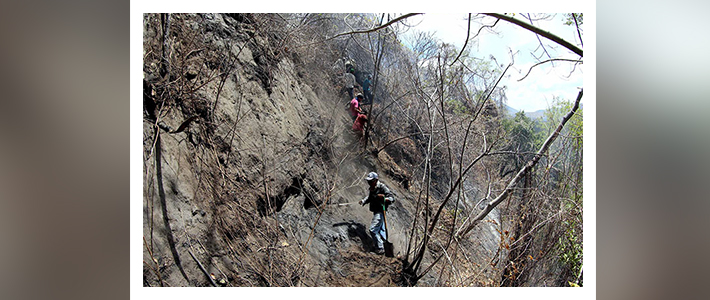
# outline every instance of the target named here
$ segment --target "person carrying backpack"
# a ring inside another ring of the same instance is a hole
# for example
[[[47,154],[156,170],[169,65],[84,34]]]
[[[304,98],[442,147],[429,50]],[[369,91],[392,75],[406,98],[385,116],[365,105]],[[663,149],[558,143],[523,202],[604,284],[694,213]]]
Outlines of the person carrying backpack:
[[[368,196],[358,202],[363,206],[369,203],[369,210],[374,213],[369,230],[375,244],[376,252],[378,254],[385,254],[384,241],[387,240],[386,232],[384,222],[384,212],[388,206],[395,202],[394,195],[385,184],[378,180],[378,174],[374,172],[370,172],[365,179],[369,186]]]
[[[372,95],[370,90],[371,80],[371,75],[368,75],[366,79],[364,81],[362,85],[364,97],[365,100],[369,102],[372,101]]]
[[[346,72],[343,76],[344,82],[344,88],[348,91],[349,97],[351,100],[354,96],[354,89],[356,84],[356,80],[355,76],[351,73],[350,72]]]

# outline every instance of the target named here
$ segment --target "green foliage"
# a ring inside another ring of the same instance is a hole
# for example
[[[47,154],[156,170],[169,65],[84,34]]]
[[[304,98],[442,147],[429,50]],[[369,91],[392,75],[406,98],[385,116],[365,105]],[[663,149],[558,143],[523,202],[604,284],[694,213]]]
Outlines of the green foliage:
[[[583,264],[583,243],[581,229],[582,231],[581,221],[576,218],[569,218],[562,221],[562,226],[565,230],[563,234],[559,239],[557,244],[560,255],[559,256],[560,262],[568,267],[572,272],[575,277],[579,277]],[[582,204],[582,196],[577,199],[573,199],[574,202],[567,202],[565,205],[567,210],[574,210],[576,203],[580,208]]]
[[[579,26],[581,27],[583,24],[583,13],[568,13],[570,14],[565,14],[565,20],[564,24],[567,25],[574,25],[575,21],[574,20],[576,19]]]
[[[509,118],[503,119],[502,125],[508,136],[509,140],[508,150],[512,151],[527,152],[531,152],[538,148],[545,141],[541,131],[540,124],[536,121],[526,116],[524,111],[520,111],[516,113],[515,117],[511,119]]]
[[[561,223],[562,235],[559,239],[557,245],[560,254],[559,258],[561,263],[567,266],[575,277],[579,276],[583,264],[582,221],[581,217],[583,208],[582,183],[583,117],[583,109],[579,108],[567,123],[560,134],[559,142],[554,144],[554,148],[550,150],[552,156],[557,158],[552,164],[561,172],[556,180],[558,197],[564,199],[563,206],[567,216]],[[545,131],[549,134],[556,129],[560,120],[571,110],[573,103],[556,97],[552,105],[546,112],[547,121],[544,125]]]
[[[548,135],[552,133],[557,127],[559,125],[559,121],[571,110],[573,103],[569,101],[564,100],[559,97],[555,97],[553,100],[552,106],[545,111],[546,120],[544,127]],[[578,139],[575,144],[574,150],[577,150],[581,151],[583,144],[583,110],[580,106],[572,118],[568,121],[561,134],[570,136],[570,137]]]
[[[470,110],[462,103],[459,101],[455,99],[449,99],[445,101],[446,105],[450,107],[455,115],[467,115],[471,114]]]
[[[583,251],[581,238],[581,234],[577,232],[577,224],[571,224],[575,221],[566,220],[562,222],[566,230],[563,236],[559,238],[558,245],[560,253],[560,262],[568,266],[572,271],[575,276],[579,275],[581,271],[583,263]]]

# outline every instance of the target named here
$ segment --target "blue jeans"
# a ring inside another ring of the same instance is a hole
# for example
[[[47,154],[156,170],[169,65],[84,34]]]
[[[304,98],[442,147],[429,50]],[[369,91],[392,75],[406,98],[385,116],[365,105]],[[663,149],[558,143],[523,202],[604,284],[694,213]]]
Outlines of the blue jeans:
[[[378,249],[384,249],[383,243],[386,238],[386,234],[383,215],[383,212],[374,213],[369,230],[374,242],[375,242]]]

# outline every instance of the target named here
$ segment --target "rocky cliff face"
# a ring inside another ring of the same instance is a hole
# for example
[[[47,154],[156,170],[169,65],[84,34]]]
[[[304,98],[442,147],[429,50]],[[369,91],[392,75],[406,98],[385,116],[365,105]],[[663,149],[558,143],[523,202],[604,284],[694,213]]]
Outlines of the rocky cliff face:
[[[276,17],[263,15],[181,14],[163,15],[149,14],[144,16],[144,181],[143,222],[144,250],[144,285],[149,286],[391,286],[400,284],[401,261],[372,253],[370,236],[367,231],[372,215],[367,209],[354,203],[365,195],[364,175],[371,171],[379,172],[383,181],[396,193],[397,201],[387,218],[389,232],[397,254],[404,254],[415,208],[415,200],[401,174],[407,173],[394,161],[401,161],[408,148],[393,147],[396,160],[384,151],[375,156],[361,147],[351,128],[352,121],[345,110],[347,99],[341,91],[333,65],[339,58],[337,51],[324,46],[316,53],[289,48],[288,37],[268,29],[283,23]],[[495,251],[499,236],[495,229],[483,227],[490,235],[479,249],[489,256]],[[433,284],[432,277],[421,280],[423,285]]]

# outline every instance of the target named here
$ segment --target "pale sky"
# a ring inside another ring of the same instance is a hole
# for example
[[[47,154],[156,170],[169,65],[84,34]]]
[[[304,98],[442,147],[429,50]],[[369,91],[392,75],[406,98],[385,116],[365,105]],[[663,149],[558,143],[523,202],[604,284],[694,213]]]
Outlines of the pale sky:
[[[518,79],[522,78],[536,62],[530,53],[540,46],[536,35],[527,30],[504,21],[499,21],[495,28],[499,35],[494,34],[484,29],[478,37],[478,43],[473,45],[470,41],[468,47],[472,47],[473,52],[476,57],[487,58],[491,55],[495,56],[499,64],[507,65],[510,61],[509,48],[514,52],[519,51],[515,57],[515,64],[506,72],[509,76],[501,80],[500,85],[507,85],[508,105],[516,109],[530,112],[547,108],[554,95],[571,101],[575,98],[583,82],[583,65],[578,65],[575,71],[570,75],[572,63],[556,62],[554,68],[548,63],[535,67],[527,78],[519,82]],[[452,13],[426,13],[422,16],[411,17],[410,24],[416,25],[415,29],[423,31],[436,32],[436,37],[445,42],[454,44],[459,51],[466,39],[467,19],[467,13],[456,14]],[[578,38],[574,26],[563,26],[562,15],[558,14],[554,21],[536,21],[535,25],[579,46]],[[576,55],[570,51],[540,36],[552,58],[560,58],[577,59]],[[473,21],[471,27],[471,37],[475,34],[481,26]],[[493,17],[488,17],[483,21],[487,24],[493,24]],[[552,49],[546,45],[554,45],[557,49]]]

